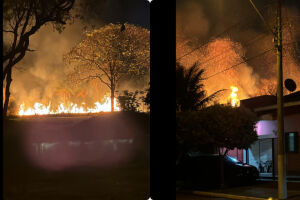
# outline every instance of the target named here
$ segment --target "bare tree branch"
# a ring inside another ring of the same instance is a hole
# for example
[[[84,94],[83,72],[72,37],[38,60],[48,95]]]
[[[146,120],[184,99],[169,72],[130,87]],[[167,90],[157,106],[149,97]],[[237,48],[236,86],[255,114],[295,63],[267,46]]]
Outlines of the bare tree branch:
[[[94,75],[90,75],[84,78],[78,79],[82,81],[92,79],[98,79],[108,87],[111,88],[110,84],[106,82],[102,79],[100,75],[96,75],[92,76]]]
[[[14,31],[8,30],[3,29],[3,32],[14,33]]]

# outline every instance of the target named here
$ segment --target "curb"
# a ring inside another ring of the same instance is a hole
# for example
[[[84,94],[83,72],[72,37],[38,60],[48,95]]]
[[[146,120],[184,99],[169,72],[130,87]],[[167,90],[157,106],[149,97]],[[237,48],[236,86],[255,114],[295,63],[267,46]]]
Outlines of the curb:
[[[212,197],[220,197],[233,199],[242,200],[277,200],[277,199],[272,197],[266,198],[251,197],[247,196],[243,196],[230,194],[220,193],[209,192],[197,191],[192,191],[191,193],[196,195]]]

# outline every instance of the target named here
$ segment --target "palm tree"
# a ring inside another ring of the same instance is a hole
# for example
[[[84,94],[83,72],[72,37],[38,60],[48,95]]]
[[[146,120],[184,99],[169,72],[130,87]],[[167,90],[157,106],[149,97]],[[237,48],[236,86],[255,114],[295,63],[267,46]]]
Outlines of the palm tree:
[[[202,83],[203,79],[202,77],[205,69],[200,69],[197,62],[187,69],[179,63],[176,63],[176,111],[193,111],[201,109],[215,98],[219,92],[224,91],[222,90],[218,91],[209,96],[206,96],[206,92]]]

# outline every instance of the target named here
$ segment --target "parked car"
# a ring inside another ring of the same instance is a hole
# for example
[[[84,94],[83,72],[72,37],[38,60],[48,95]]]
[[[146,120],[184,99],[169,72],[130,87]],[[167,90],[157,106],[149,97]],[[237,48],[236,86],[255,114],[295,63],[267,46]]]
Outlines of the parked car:
[[[259,173],[256,167],[241,162],[232,157],[228,156],[212,155],[198,155],[188,154],[181,159],[178,163],[176,167],[176,181],[180,182],[189,187],[193,186],[205,188],[214,188],[219,187],[222,185],[228,186],[241,185],[246,185],[253,184],[259,176]]]

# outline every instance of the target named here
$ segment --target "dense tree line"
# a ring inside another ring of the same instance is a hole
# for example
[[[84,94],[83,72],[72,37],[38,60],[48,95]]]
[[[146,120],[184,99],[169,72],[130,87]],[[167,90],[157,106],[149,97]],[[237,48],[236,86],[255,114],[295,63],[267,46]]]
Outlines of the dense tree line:
[[[216,92],[209,96],[206,95],[205,87],[202,82],[204,70],[199,67],[196,63],[188,68],[185,67],[178,63],[177,62],[176,69],[176,144],[176,152],[178,156],[189,151],[197,151],[209,153],[213,153],[220,149],[226,149],[224,153],[225,156],[229,150],[236,148],[241,149],[248,149],[252,143],[257,140],[257,135],[255,129],[255,125],[257,121],[255,114],[243,108],[237,107],[232,107],[229,105],[213,104],[212,101],[214,101],[223,90]],[[219,150],[220,156],[222,154]]]

